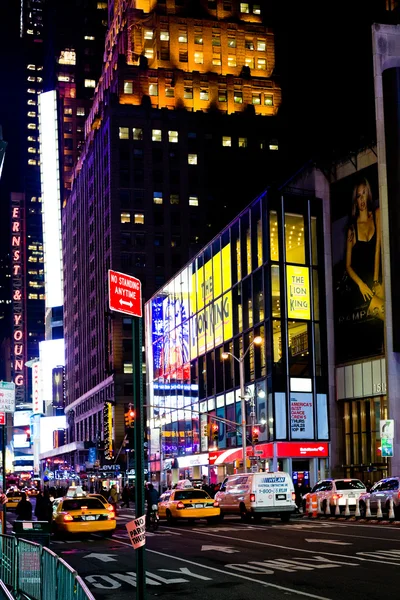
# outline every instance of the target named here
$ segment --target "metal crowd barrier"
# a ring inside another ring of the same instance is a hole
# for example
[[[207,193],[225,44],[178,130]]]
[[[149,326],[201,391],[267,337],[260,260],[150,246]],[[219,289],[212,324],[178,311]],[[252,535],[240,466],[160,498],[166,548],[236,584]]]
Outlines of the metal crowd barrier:
[[[37,543],[21,539],[8,535],[0,535],[0,580],[11,593],[21,594],[32,600],[96,600],[75,570],[53,552]]]

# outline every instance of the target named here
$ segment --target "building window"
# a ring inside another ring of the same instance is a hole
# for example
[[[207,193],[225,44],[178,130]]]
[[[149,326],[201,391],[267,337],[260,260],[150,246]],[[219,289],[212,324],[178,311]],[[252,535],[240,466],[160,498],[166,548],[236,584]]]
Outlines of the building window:
[[[214,34],[213,32],[212,37],[212,46],[221,46],[221,38],[219,32],[218,34]]]
[[[189,196],[189,206],[197,206],[199,205],[199,201],[197,196]]]
[[[232,36],[229,36],[228,39],[228,47],[231,48],[236,48],[236,37]]]
[[[162,192],[154,192],[153,195],[153,203],[156,204],[160,205],[163,204],[163,199]]]
[[[87,88],[94,88],[96,87],[96,83],[94,79],[85,79],[84,82],[84,87]]]
[[[152,40],[153,38],[154,33],[153,30],[149,29],[145,29],[144,32],[144,39],[148,40]]]
[[[236,67],[237,65],[236,56],[232,55],[228,55],[228,67]]]
[[[121,214],[121,222],[122,224],[126,223],[130,223],[131,221],[131,214],[128,212],[124,212],[122,213]]]
[[[255,14],[260,15],[261,13],[261,5],[259,4],[254,4],[253,7],[253,14]]]
[[[174,143],[178,143],[178,132],[176,131],[168,131],[168,138],[169,142]]]
[[[133,128],[133,140],[139,141],[143,140],[143,129],[141,128]]]
[[[64,115],[72,115],[72,107],[64,107]],[[27,102],[30,103],[30,101]]]
[[[264,58],[257,58],[257,69],[260,70],[266,70],[266,59]]]
[[[216,66],[220,66],[222,65],[221,56],[219,55],[213,55],[212,62],[213,65]]]
[[[184,98],[187,99],[193,99],[193,88],[188,86],[185,86],[184,89]]]
[[[129,139],[129,128],[127,127],[119,127],[119,139]]]
[[[242,104],[243,102],[243,94],[241,91],[235,90],[234,91],[234,102]]]
[[[76,113],[77,116],[85,116],[85,108],[83,107],[78,107]]]
[[[269,144],[269,150],[275,151],[279,150],[279,148],[277,140],[271,140],[271,142]]]
[[[257,93],[253,93],[252,96],[252,104],[255,105],[260,105],[261,103],[261,94]]]
[[[188,154],[188,164],[193,165],[197,165],[197,154]]]
[[[165,97],[172,98],[174,98],[175,94],[174,93],[174,88],[166,85],[165,90]]]
[[[255,61],[254,57],[245,57],[245,65],[251,69],[254,69],[255,63]]]
[[[304,217],[301,215],[289,213],[285,213],[285,234],[286,256],[286,262],[290,263],[305,264],[305,247],[304,224]]]
[[[133,92],[133,81],[124,81],[124,94],[132,94]]]
[[[152,141],[162,142],[162,131],[158,129],[153,129],[152,132]]]
[[[273,96],[271,95],[265,95],[264,98],[264,104],[267,106],[273,106]]]
[[[199,33],[198,33],[194,35],[194,44],[201,45],[203,45],[203,34]]]
[[[179,194],[170,194],[170,203],[171,205],[175,204],[175,205],[179,204]]]
[[[209,92],[208,88],[201,88],[200,91],[200,100],[208,101],[209,99]]]
[[[27,114],[28,117],[34,117],[38,116],[35,114],[37,113],[33,111],[29,111]]]
[[[149,96],[158,96],[158,84],[156,83],[153,83],[149,84]]]
[[[258,39],[257,42],[257,50],[260,51],[266,51],[266,40],[262,39]]]
[[[250,13],[249,4],[250,3],[240,3],[240,12],[243,13]]]
[[[133,372],[133,366],[131,362],[128,362],[123,364],[123,370],[124,374],[132,374]]]
[[[134,218],[134,222],[135,224],[139,224],[143,225],[144,223],[144,214],[140,213],[135,213]]]
[[[163,41],[169,41],[170,37],[169,32],[168,30],[161,30],[160,33],[160,40]]]
[[[178,41],[180,43],[187,43],[187,31],[180,30],[182,31],[179,32]]]
[[[238,147],[241,148],[246,148],[247,146],[247,138],[245,137],[239,137],[238,142]]]
[[[33,123],[28,123],[27,128],[30,129],[37,129],[37,126]]]
[[[218,101],[221,102],[227,102],[227,90],[225,89],[220,89],[218,92]]]
[[[197,64],[203,64],[203,52],[195,52],[194,55],[194,63]]]
[[[146,48],[144,53],[145,57],[149,59],[153,59],[154,55],[154,52],[152,48]]]
[[[94,41],[95,39],[95,37],[90,35],[85,35],[84,38],[85,40],[90,41]]]
[[[28,161],[28,165],[34,166],[37,165],[37,161],[34,159],[29,159]]]
[[[245,41],[245,48],[248,50],[254,50],[254,42],[252,38],[246,38]]]
[[[179,62],[183,62],[187,63],[188,61],[188,52],[186,51],[179,51]]]
[[[232,140],[230,136],[223,136],[222,139],[222,146],[227,147],[231,147],[232,145]]]

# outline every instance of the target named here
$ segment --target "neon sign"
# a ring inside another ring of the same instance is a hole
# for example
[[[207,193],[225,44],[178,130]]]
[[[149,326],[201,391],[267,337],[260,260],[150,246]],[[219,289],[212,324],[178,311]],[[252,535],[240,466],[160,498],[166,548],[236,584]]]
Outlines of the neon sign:
[[[26,379],[25,368],[26,357],[25,336],[25,308],[24,304],[25,300],[24,287],[24,250],[23,246],[24,242],[24,223],[23,214],[24,195],[13,193],[11,197],[12,210],[11,231],[12,291],[13,313],[13,371],[16,395],[16,405],[25,401],[25,383]]]

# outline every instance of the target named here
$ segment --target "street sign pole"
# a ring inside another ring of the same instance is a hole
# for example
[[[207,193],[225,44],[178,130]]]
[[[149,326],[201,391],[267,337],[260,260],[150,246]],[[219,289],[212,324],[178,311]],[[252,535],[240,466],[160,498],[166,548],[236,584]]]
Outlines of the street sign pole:
[[[135,412],[134,441],[135,487],[135,514],[136,518],[143,516],[145,511],[144,502],[144,426],[143,403],[142,362],[142,317],[132,317],[132,324],[133,358],[133,401]],[[136,600],[145,600],[146,583],[145,580],[145,545],[136,549]]]

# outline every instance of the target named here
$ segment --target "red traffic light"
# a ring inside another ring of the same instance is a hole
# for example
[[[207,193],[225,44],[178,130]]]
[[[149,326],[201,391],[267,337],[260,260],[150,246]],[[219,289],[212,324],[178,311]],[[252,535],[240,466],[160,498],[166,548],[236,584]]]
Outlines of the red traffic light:
[[[135,413],[134,410],[130,410],[129,412],[129,416],[130,418],[134,418],[135,417]]]
[[[218,424],[213,424],[212,427],[214,432],[218,431]]]

